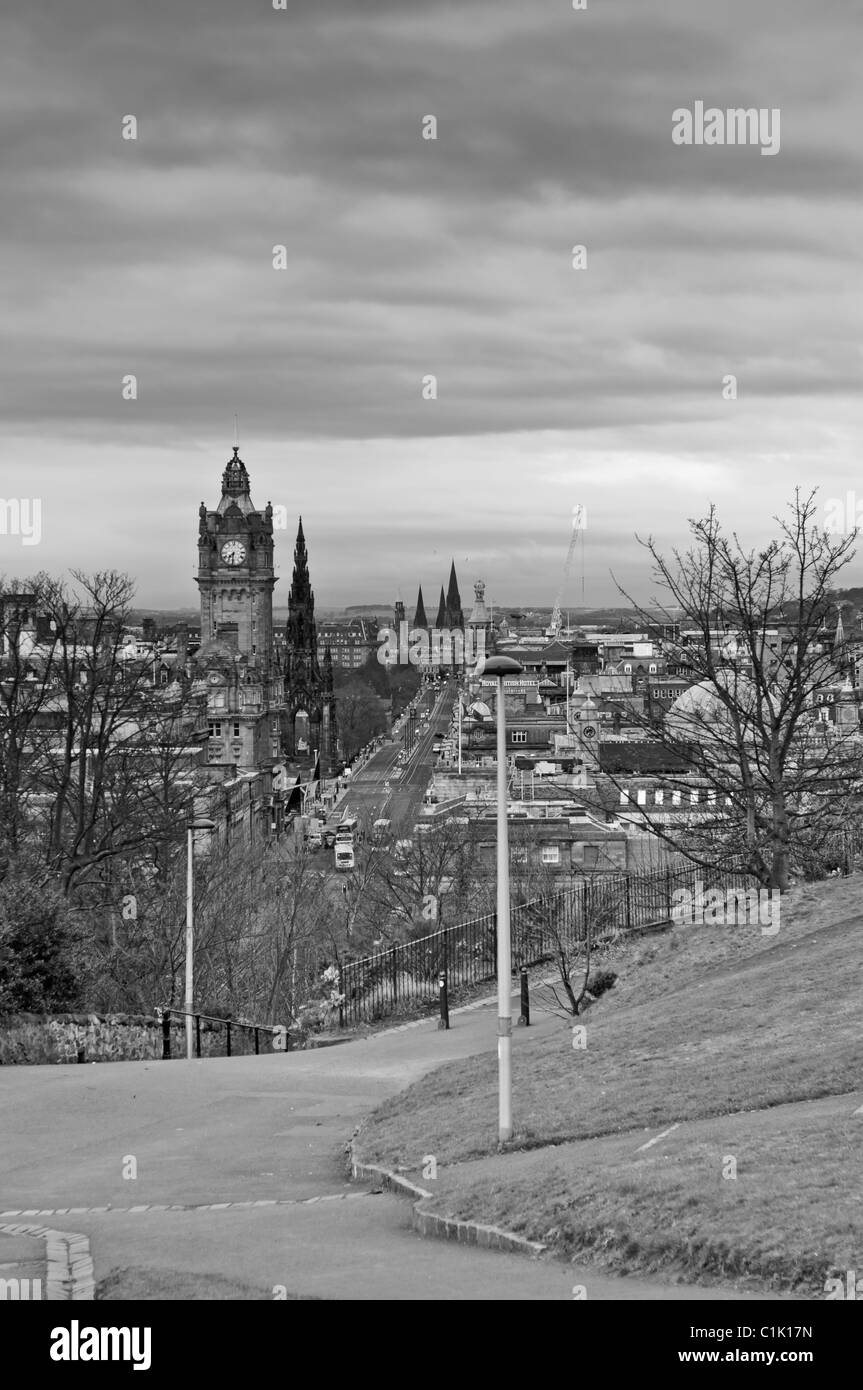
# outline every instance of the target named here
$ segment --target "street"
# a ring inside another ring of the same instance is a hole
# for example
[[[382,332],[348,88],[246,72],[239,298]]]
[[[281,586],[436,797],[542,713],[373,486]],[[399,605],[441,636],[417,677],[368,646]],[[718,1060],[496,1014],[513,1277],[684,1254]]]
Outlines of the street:
[[[404,747],[401,730],[396,734],[396,742],[387,742],[354,776],[346,794],[339,806],[339,819],[355,815],[369,826],[378,818],[390,819],[393,830],[402,830],[408,835],[417,819],[436,760],[434,744],[443,738],[449,726],[451,706],[455,697],[455,684],[449,680],[437,691],[433,686],[424,691],[417,706],[417,710],[430,709],[430,716],[424,727],[417,720],[417,732],[414,750],[406,764],[399,766],[398,758]]]

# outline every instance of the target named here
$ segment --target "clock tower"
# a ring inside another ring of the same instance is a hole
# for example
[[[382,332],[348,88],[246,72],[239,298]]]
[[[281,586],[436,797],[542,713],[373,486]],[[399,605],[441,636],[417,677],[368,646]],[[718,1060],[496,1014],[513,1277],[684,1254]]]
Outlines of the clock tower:
[[[263,513],[256,511],[250,498],[250,479],[236,445],[222,476],[222,495],[216,511],[208,511],[202,502],[199,511],[198,568],[196,579],[200,591],[201,645],[196,657],[197,673],[208,682],[208,765],[223,769],[251,769],[270,765],[279,751],[279,711],[283,704],[283,686],[273,658],[272,597],[275,582],[274,563],[273,512],[270,502]]]

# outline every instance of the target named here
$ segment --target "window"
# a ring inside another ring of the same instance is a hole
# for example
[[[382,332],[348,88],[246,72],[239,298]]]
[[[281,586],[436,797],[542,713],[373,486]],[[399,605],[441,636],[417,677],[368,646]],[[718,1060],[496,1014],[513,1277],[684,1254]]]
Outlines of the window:
[[[649,674],[656,674],[657,670],[656,664],[650,664],[649,669]]]
[[[233,723],[233,734],[234,738],[240,738],[240,722],[235,720]]]
[[[541,851],[541,862],[544,864],[558,864],[560,861],[560,850],[558,845],[543,845]]]
[[[512,742],[515,743],[523,744],[527,742],[527,731],[523,730],[514,730],[512,736]]]
[[[528,860],[528,846],[513,846],[511,853],[513,863],[527,864]]]
[[[221,722],[215,721],[211,721],[209,724],[209,737],[221,737],[222,729]]]

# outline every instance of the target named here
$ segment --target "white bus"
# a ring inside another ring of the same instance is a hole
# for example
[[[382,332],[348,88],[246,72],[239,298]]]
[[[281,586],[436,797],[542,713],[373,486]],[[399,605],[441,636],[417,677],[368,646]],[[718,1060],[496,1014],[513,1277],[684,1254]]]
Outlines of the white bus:
[[[358,824],[356,817],[349,817],[340,822],[336,830],[334,851],[335,857],[335,866],[337,870],[349,870],[355,868],[355,842]]]

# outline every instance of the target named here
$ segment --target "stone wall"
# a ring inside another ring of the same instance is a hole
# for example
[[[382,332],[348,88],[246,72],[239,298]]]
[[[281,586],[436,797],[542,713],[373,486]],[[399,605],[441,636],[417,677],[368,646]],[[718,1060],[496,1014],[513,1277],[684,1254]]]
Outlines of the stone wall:
[[[162,1023],[151,1016],[120,1014],[67,1014],[47,1015],[21,1014],[0,1018],[0,1065],[25,1065],[103,1062],[160,1059],[164,1056]],[[225,1028],[202,1022],[201,1037],[202,1057],[225,1055]],[[171,1020],[171,1053],[174,1059],[185,1055],[185,1037],[181,1020]],[[249,1050],[244,1033],[232,1029],[232,1050],[239,1052]]]

